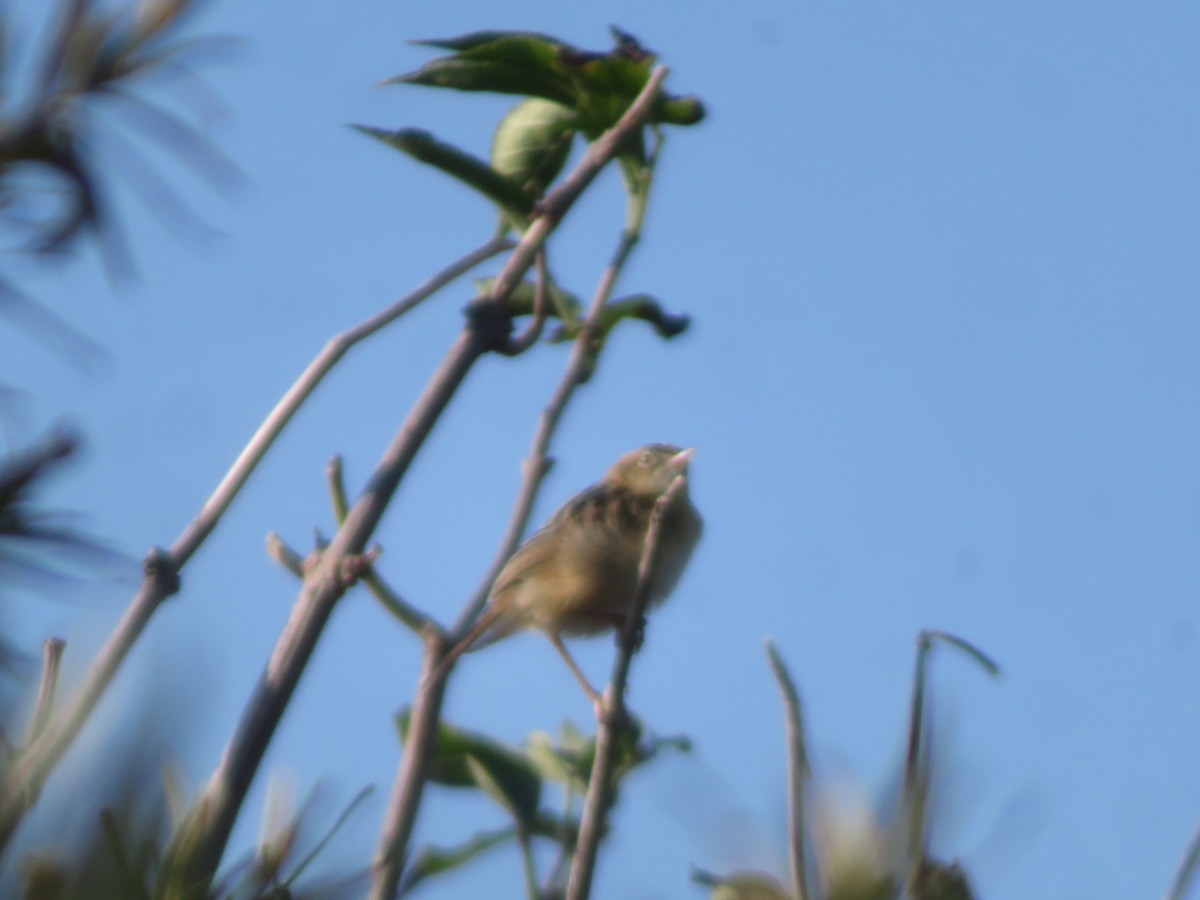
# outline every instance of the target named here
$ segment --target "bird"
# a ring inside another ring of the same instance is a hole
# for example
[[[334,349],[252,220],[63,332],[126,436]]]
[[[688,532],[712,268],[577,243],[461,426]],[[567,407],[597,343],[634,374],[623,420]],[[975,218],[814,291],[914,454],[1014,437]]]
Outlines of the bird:
[[[675,588],[701,535],[704,523],[688,494],[687,473],[694,450],[656,442],[624,454],[609,469],[602,480],[571,498],[537,531],[518,548],[500,570],[489,591],[488,604],[470,631],[450,649],[438,670],[445,673],[463,653],[475,650],[530,627],[545,633],[597,707],[602,701],[563,643],[563,636],[592,636],[621,628],[636,599],[640,563],[655,504],[681,478],[663,514],[653,565],[648,577],[648,605],[659,605]]]

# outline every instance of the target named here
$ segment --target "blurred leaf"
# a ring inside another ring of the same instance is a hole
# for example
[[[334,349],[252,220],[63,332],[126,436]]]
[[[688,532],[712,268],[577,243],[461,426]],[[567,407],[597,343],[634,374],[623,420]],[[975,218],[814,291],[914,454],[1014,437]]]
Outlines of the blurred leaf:
[[[591,140],[615,123],[644,87],[656,61],[656,55],[642,47],[633,36],[613,28],[616,45],[613,50],[603,53],[585,51],[546,35],[529,32],[482,31],[455,38],[417,41],[418,45],[452,51],[450,55],[429,62],[419,70],[389,79],[387,83],[408,83],[470,91],[486,91],[542,98],[566,106],[577,114],[577,125]],[[694,97],[677,98],[664,94],[657,100],[649,122],[691,126],[704,118],[704,106]],[[630,145],[629,151],[641,158],[639,147]]]
[[[913,900],[974,900],[974,894],[965,871],[956,863],[948,865],[926,859],[921,862],[917,872],[912,892]]]
[[[465,761],[468,770],[480,789],[510,812],[524,831],[529,833],[538,811],[541,792],[541,780],[535,769],[519,769],[506,766],[490,766],[474,756],[467,754]]]
[[[407,893],[420,882],[431,876],[454,870],[492,848],[515,838],[517,832],[511,826],[496,831],[480,833],[465,843],[452,848],[440,848],[429,846],[422,847],[405,871],[403,887],[400,894]]]
[[[304,871],[319,855],[340,829],[349,819],[355,810],[374,792],[374,786],[368,786],[361,789],[337,817],[335,821],[304,858],[300,860],[285,881],[285,885],[291,885],[302,875]]]
[[[450,787],[479,787],[468,760],[472,759],[508,790],[525,797],[540,791],[540,777],[537,770],[529,760],[518,751],[481,734],[458,728],[443,721],[439,725],[435,750],[431,761],[430,781]],[[405,707],[395,718],[401,741],[407,740],[412,708]]]
[[[517,32],[501,30],[481,30],[450,39],[420,39],[411,42],[417,46],[426,46],[458,52],[465,56],[509,62],[525,61],[535,63],[548,63],[556,58],[564,43],[550,36],[534,32]]]
[[[68,526],[63,515],[49,513],[37,506],[34,495],[52,471],[65,460],[77,452],[79,441],[76,436],[66,433],[53,435],[40,444],[19,453],[0,458],[0,592],[11,583],[18,581],[57,588],[76,579],[68,563],[79,565],[83,571],[98,564],[109,564],[120,557],[97,541]],[[0,643],[0,665],[8,663],[14,656]]]
[[[206,39],[174,40],[181,21],[202,0],[145,0],[135,7],[133,3],[111,4],[80,0],[59,3],[61,20],[44,48],[40,73],[19,80],[27,96],[11,98],[0,115],[0,190],[19,199],[33,194],[28,181],[36,186],[46,166],[66,185],[52,215],[20,216],[11,201],[3,212],[16,228],[31,233],[30,248],[39,252],[57,252],[90,235],[97,238],[108,265],[119,276],[129,269],[104,192],[110,163],[98,174],[95,168],[96,125],[105,121],[89,113],[96,100],[119,97],[134,103],[132,89],[155,73],[184,71],[178,57],[210,42]],[[220,158],[200,129],[187,129],[180,121],[160,110],[157,122],[145,128],[136,123],[128,130],[140,139],[159,140],[185,162],[202,156],[207,164]],[[148,176],[140,160],[129,183],[135,188]],[[9,66],[0,71],[0,80],[13,80]],[[104,140],[115,140],[116,129],[109,127]],[[114,116],[107,124],[127,124]]]
[[[418,129],[403,129],[392,131],[354,124],[355,129],[453,177],[477,191],[519,221],[527,220],[533,211],[536,200],[518,182],[498,172],[487,163],[458,148],[440,141],[428,132]]]
[[[558,318],[563,324],[563,329],[569,329],[572,334],[577,334],[579,329],[582,304],[578,296],[559,287],[552,281],[547,287],[548,307],[544,313],[551,318]],[[509,297],[508,305],[509,313],[513,316],[533,315],[536,303],[536,286],[532,281],[523,280],[513,290]],[[482,296],[490,295],[495,282],[495,278],[483,278],[472,281]]]
[[[432,61],[415,72],[388,79],[385,84],[413,84],[477,92],[489,92],[538,97],[572,106],[574,99],[569,87],[562,78],[544,70],[485,60],[453,58],[445,58]]]
[[[740,871],[727,876],[719,876],[693,869],[692,879],[697,883],[715,888],[710,895],[710,900],[792,900],[791,896],[775,878],[764,873],[749,871]]]
[[[690,324],[690,319],[686,314],[668,314],[656,299],[647,294],[636,294],[612,301],[603,310],[600,323],[600,340],[604,339],[623,320],[638,320],[648,322],[660,337],[667,339],[675,337],[686,331]],[[573,340],[578,336],[580,324],[572,326],[565,325],[555,330],[549,339],[553,342]]]
[[[702,102],[696,96],[684,96],[682,97],[662,97],[654,109],[658,121],[667,124],[682,126],[689,126],[700,123],[706,115],[706,110]]]
[[[586,772],[582,777],[578,768],[565,756],[563,751],[553,745],[550,735],[544,732],[534,732],[528,738],[528,757],[543,778],[562,784],[581,794],[586,790]]]
[[[957,648],[968,655],[990,675],[997,678],[1001,672],[999,664],[975,645],[965,639],[944,631],[934,630],[924,630],[919,639],[924,642],[939,640]]]
[[[526,100],[514,107],[501,121],[494,136],[491,154],[492,166],[499,172],[517,183],[531,195],[540,197],[561,171],[569,156],[576,130],[574,113],[563,105],[535,97]]]

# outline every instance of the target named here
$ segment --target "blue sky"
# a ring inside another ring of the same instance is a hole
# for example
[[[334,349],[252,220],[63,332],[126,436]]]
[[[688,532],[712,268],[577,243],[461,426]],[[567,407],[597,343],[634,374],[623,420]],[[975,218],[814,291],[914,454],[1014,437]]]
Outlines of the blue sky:
[[[800,683],[818,771],[883,794],[900,758],[917,630],[938,627],[974,640],[1005,668],[998,682],[948,652],[935,661],[935,710],[947,798],[934,832],[938,853],[962,858],[986,898],[1121,898],[1162,893],[1200,816],[1197,607],[1200,590],[1200,256],[1199,8],[1184,3],[820,4],[751,1],[740,6],[518,3],[213,3],[192,30],[243,37],[239,53],[202,71],[213,98],[184,86],[172,93],[243,173],[238,185],[214,193],[185,171],[165,168],[206,229],[165,230],[126,190],[118,195],[139,277],[113,290],[92,258],[63,269],[22,268],[23,285],[108,350],[108,361],[84,372],[8,331],[2,379],[27,393],[7,429],[21,439],[63,420],[86,432],[89,451],[50,497],[131,557],[120,575],[11,613],[33,647],[48,632],[68,637],[68,677],[76,677],[132,593],[142,552],[175,539],[280,394],[330,336],[366,317],[487,237],[494,219],[483,202],[343,125],[421,126],[482,153],[507,100],[374,85],[429,58],[405,41],[491,28],[534,29],[603,49],[611,22],[635,33],[671,66],[670,90],[701,95],[711,113],[703,125],[669,135],[645,238],[620,284],[695,317],[692,331],[669,344],[634,326],[621,331],[564,420],[536,519],[596,478],[619,453],[652,440],[697,446],[693,491],[709,528],[677,596],[655,617],[634,670],[630,702],[656,731],[694,737],[695,758],[663,760],[630,783],[601,859],[597,897],[692,898],[687,868],[785,867],[782,716],[760,643],[773,635]],[[459,327],[465,282],[357,350],[321,389],[186,573],[184,591],[161,610],[80,750],[103,746],[157,690],[179,686],[195,698],[167,748],[197,784],[210,772],[295,598],[296,586],[262,551],[270,529],[300,547],[331,524],[322,467],[337,452],[358,487]],[[447,620],[455,616],[494,553],[536,420],[567,358],[559,345],[513,360],[484,360],[420,457],[378,532],[385,576],[416,603]],[[340,606],[271,750],[269,769],[292,772],[301,793],[322,782],[330,818],[365,783],[380,788],[330,850],[329,865],[365,861],[399,757],[390,714],[412,694],[418,644],[358,590]],[[449,718],[510,740],[590,715],[586,701],[545,640],[526,635],[466,660],[451,690]],[[610,173],[560,233],[553,260],[560,280],[587,294],[611,251],[622,216],[619,183]],[[425,806],[419,839],[450,843],[501,814],[440,791]],[[516,856],[500,853],[421,896],[450,897],[520,881]],[[610,642],[580,644],[579,659],[598,681],[609,670]],[[237,838],[248,847],[261,809],[261,782]]]

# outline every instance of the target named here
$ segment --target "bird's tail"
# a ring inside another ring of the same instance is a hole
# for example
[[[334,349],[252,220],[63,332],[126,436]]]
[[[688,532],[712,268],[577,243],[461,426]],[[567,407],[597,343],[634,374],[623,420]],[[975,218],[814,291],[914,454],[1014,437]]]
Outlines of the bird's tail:
[[[511,634],[516,629],[504,622],[504,608],[494,603],[486,608],[466,635],[451,648],[427,680],[436,681],[444,679],[463,654],[489,645]]]

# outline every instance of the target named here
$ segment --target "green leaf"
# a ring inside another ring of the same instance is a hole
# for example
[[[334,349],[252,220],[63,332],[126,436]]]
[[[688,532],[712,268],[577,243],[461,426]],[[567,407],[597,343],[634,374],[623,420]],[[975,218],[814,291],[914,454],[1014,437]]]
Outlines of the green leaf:
[[[580,321],[582,305],[578,296],[551,283],[548,287],[547,299],[550,301],[545,313],[548,317],[557,318],[563,323],[563,327],[577,334]],[[515,286],[509,297],[508,306],[510,314],[514,316],[532,315],[536,304],[536,285],[527,279]],[[474,279],[474,284],[481,295],[489,295],[495,282],[495,278]]]
[[[519,184],[532,195],[541,196],[558,175],[567,161],[576,132],[574,112],[558,103],[535,97],[526,100],[516,106],[501,120],[493,140],[491,160],[494,169]]]
[[[530,761],[538,770],[542,778],[562,784],[581,794],[586,791],[586,772],[582,778],[574,762],[565,756],[563,752],[554,746],[549,735],[544,732],[534,732],[528,738],[527,751]]]
[[[435,59],[415,71],[387,79],[386,84],[408,83],[467,91],[486,91],[540,98],[560,104],[578,113],[577,127],[592,140],[616,122],[647,83],[658,56],[644,49],[633,37],[614,28],[615,48],[603,53],[585,51],[546,35],[532,32],[480,31],[455,38],[416,41],[415,44],[451,51],[450,55]],[[694,97],[673,97],[664,93],[657,99],[649,122],[692,126],[706,115],[702,103]],[[638,156],[636,146],[628,151]]]
[[[684,314],[671,314],[666,312],[655,298],[645,294],[636,294],[610,302],[603,311],[600,326],[600,337],[605,338],[623,319],[638,320],[648,322],[661,338],[670,339],[683,333],[690,326],[690,318]],[[555,331],[550,339],[555,342],[572,340],[578,335],[578,325],[572,327],[565,325]]]
[[[913,900],[974,900],[975,896],[966,873],[957,862],[948,865],[927,859],[919,864],[912,892]]]
[[[405,884],[406,892],[411,890],[416,884],[431,876],[454,870],[490,849],[514,838],[516,833],[513,828],[507,827],[497,831],[480,833],[465,843],[452,848],[423,847],[416,855],[405,874]]]
[[[550,65],[565,51],[573,49],[566,43],[543,33],[497,30],[485,30],[447,39],[422,39],[413,41],[413,45],[433,47],[454,52],[463,57],[530,65]]]
[[[651,121],[666,124],[682,126],[689,126],[697,124],[705,118],[706,110],[702,102],[695,96],[674,97],[662,94],[655,106]]]
[[[493,169],[489,164],[454,146],[440,141],[426,131],[411,128],[393,131],[354,124],[355,129],[451,176],[479,192],[511,216],[523,222],[532,213],[536,200],[520,184]]]
[[[791,900],[790,895],[776,879],[764,873],[751,871],[736,872],[728,876],[716,876],[707,872],[693,870],[692,879],[696,883],[714,888],[710,896],[710,900]]]
[[[506,790],[525,797],[540,791],[540,777],[536,768],[521,752],[481,734],[458,728],[443,721],[439,725],[435,748],[430,767],[430,781],[450,787],[478,787],[479,783],[468,760],[472,758],[477,766],[481,766],[498,782],[504,785]],[[411,708],[406,707],[396,717],[397,729],[402,740],[406,742],[411,718]]]
[[[464,59],[451,57],[431,61],[416,71],[388,79],[383,84],[413,84],[475,92],[489,92],[541,97],[573,106],[574,98],[568,81],[550,72],[491,60]]]
[[[541,777],[533,766],[514,767],[507,764],[497,765],[494,757],[488,763],[468,753],[465,759],[466,766],[477,786],[508,811],[526,833],[530,831],[537,817],[541,791]]]

